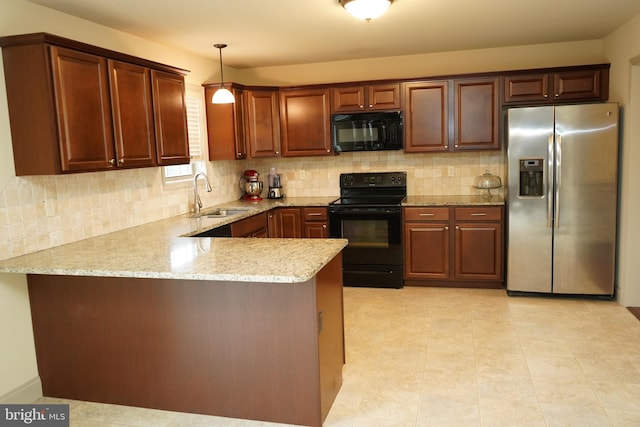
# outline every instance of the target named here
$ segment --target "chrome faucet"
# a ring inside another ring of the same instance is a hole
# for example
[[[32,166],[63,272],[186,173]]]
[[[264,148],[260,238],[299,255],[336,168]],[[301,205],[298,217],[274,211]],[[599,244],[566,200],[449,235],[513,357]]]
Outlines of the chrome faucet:
[[[201,176],[205,179],[205,187],[207,192],[211,192],[212,188],[209,182],[207,175],[203,172],[198,172],[200,173],[195,174],[193,181],[194,201],[194,214],[199,215],[202,207],[202,203],[200,198],[198,194],[197,183],[198,177]]]

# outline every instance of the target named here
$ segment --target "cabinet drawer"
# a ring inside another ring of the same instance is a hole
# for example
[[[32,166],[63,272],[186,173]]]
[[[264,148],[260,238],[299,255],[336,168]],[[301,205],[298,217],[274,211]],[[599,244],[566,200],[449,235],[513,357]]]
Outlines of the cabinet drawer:
[[[455,220],[474,220],[478,221],[491,220],[502,220],[502,209],[498,207],[476,206],[478,207],[459,207],[455,208]]]
[[[413,208],[404,208],[405,221],[431,221],[435,220],[440,221],[445,220],[449,220],[449,208],[445,207],[417,207]]]
[[[303,210],[304,221],[327,221],[327,208],[321,207],[304,207]]]

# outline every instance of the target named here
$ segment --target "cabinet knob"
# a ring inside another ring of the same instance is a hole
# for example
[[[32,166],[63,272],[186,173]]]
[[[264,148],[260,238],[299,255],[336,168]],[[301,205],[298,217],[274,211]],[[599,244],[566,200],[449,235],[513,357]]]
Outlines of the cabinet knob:
[[[559,94],[555,94],[555,97],[559,97]]]
[[[544,94],[544,96],[543,94],[544,98],[548,98],[548,94]]]
[[[110,165],[113,166],[114,166],[116,162],[115,159],[110,159],[109,162]]]
[[[460,228],[460,227],[456,225],[455,228],[457,230],[461,229]]]
[[[444,228],[445,230],[449,230],[449,226],[445,226]]]
[[[372,108],[373,106],[373,104],[369,104],[369,108]]]
[[[118,160],[119,164],[123,164],[125,163],[125,159],[123,158],[121,158]]]
[[[322,226],[323,229],[326,229],[327,227],[326,223],[325,225],[324,223]]]

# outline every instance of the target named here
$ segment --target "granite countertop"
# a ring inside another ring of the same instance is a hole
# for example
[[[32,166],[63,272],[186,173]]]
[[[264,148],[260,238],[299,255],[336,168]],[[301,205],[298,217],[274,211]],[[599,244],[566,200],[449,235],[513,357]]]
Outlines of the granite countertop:
[[[295,283],[309,280],[316,274],[347,245],[346,239],[263,239],[192,237],[197,234],[278,207],[326,206],[338,197],[300,197],[255,202],[235,201],[202,210],[204,214],[214,208],[226,209],[237,208],[244,209],[242,213],[226,217],[210,218],[206,216],[195,217],[191,214],[185,214],[127,229],[0,261],[0,273],[50,274],[57,275],[154,278],[198,280],[211,280]],[[500,196],[485,197],[481,196],[408,196],[402,206],[465,205],[504,205],[504,199]]]
[[[493,205],[500,206],[504,205],[504,197],[500,195],[492,195],[490,198],[482,195],[441,195],[433,196],[425,195],[417,196],[408,196],[402,204],[404,207],[419,206],[448,206],[471,205]]]
[[[179,279],[194,280],[222,280],[226,281],[290,283],[305,282],[314,276],[347,245],[347,241],[343,239],[266,239],[187,237],[276,207],[287,206],[325,206],[336,197],[266,200],[256,203],[238,201],[216,206],[222,208],[241,207],[248,210],[240,214],[221,218],[193,218],[191,214],[186,214],[44,250],[5,260],[0,261],[0,272],[10,273]]]

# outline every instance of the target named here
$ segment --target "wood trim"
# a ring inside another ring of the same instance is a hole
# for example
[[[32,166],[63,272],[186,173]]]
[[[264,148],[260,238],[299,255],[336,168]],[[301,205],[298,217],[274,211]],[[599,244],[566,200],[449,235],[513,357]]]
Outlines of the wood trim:
[[[0,47],[18,46],[47,43],[48,44],[72,49],[101,56],[108,58],[131,63],[171,73],[175,73],[185,75],[190,72],[187,70],[126,54],[58,36],[51,34],[42,32],[36,33],[0,37]]]
[[[639,320],[640,320],[640,307],[627,307],[628,310]]]

